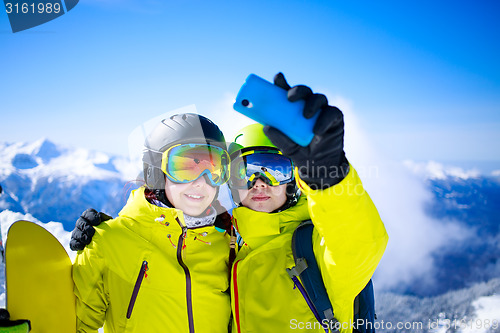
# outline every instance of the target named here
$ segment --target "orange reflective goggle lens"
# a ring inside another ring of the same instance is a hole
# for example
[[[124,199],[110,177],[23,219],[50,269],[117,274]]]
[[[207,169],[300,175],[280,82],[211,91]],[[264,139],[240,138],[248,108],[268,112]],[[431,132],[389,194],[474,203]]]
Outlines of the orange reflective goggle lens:
[[[170,148],[163,153],[161,169],[171,181],[178,183],[188,183],[194,181],[205,174],[212,186],[219,186],[225,183],[229,177],[229,157],[227,151],[219,147],[205,144],[180,144]]]

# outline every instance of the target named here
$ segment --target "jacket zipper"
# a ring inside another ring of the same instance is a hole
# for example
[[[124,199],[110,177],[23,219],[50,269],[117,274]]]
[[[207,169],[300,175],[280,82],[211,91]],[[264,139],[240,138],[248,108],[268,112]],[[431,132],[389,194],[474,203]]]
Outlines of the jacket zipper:
[[[190,272],[188,268],[182,259],[182,255],[183,243],[187,235],[187,227],[183,226],[178,218],[176,218],[177,221],[182,228],[182,233],[178,239],[177,254],[177,259],[180,265],[183,269],[185,273],[186,279],[186,293],[187,311],[189,326],[189,332],[194,333],[194,322],[192,302],[192,289]]]
[[[238,333],[241,333],[240,320],[239,299],[238,291],[237,276],[237,266],[240,260],[239,260],[234,263],[233,268],[233,273],[232,280],[234,292],[235,304],[235,312],[234,317],[236,322],[237,330]]]
[[[127,319],[130,319],[136,300],[138,293],[142,283],[143,279],[146,274],[146,272],[148,269],[148,263],[147,261],[143,261],[143,262],[140,269],[139,274],[134,287],[127,311],[127,316],[126,314]]]

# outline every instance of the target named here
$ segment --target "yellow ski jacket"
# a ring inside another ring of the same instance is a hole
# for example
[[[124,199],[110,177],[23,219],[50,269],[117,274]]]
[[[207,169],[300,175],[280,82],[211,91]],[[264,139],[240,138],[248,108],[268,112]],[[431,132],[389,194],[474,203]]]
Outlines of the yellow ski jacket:
[[[351,167],[349,173],[341,183],[322,191],[311,190],[306,184],[297,177],[297,181],[304,194],[295,206],[278,213],[267,213],[259,212],[243,207],[233,209],[233,222],[245,242],[233,265],[231,285],[233,320],[233,332],[325,332],[322,326],[318,323],[298,289],[294,289],[294,284],[285,269],[295,266],[291,246],[293,232],[301,222],[310,218],[315,225],[312,242],[314,251],[335,316],[341,325],[341,332],[352,332],[353,304],[355,298],[368,282],[375,270],[384,252],[388,239],[388,235],[376,209],[370,198],[363,188],[356,171]]]
[[[100,224],[90,244],[78,253],[73,268],[73,276],[77,301],[77,332],[95,332],[104,324],[104,332],[227,332],[230,316],[230,304],[228,274],[229,237],[212,226],[190,229],[186,229],[182,211],[171,208],[162,208],[151,204],[144,198],[144,187],[132,192],[126,205],[119,214],[118,218]]]

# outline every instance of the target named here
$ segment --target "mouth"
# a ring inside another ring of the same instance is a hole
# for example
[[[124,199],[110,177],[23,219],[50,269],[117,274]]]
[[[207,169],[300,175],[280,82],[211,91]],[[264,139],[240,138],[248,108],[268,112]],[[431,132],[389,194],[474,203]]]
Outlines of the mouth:
[[[185,197],[189,199],[189,200],[198,201],[202,201],[204,198],[204,196],[195,194],[185,194]]]
[[[264,195],[256,195],[251,198],[254,201],[258,202],[262,202],[267,200],[270,199],[270,196]]]

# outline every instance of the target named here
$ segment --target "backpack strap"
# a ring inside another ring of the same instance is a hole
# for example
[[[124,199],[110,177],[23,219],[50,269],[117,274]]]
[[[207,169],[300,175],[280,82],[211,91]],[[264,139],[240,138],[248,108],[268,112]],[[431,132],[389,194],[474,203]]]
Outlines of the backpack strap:
[[[375,311],[375,304],[373,284],[371,278],[364,288],[357,296],[355,299],[354,318],[354,332],[367,333],[375,333],[375,321],[377,317]]]
[[[338,322],[334,315],[330,300],[323,282],[323,279],[314,254],[312,243],[312,236],[314,225],[310,219],[301,223],[296,229],[292,238],[292,250],[295,262],[295,266],[287,270],[287,271],[295,286],[300,291],[318,322],[322,325],[326,333],[330,327],[333,332],[338,332]],[[357,295],[354,301],[353,333],[375,333],[374,324],[376,319],[374,293],[372,280],[369,281],[362,291]]]
[[[323,280],[314,255],[312,243],[312,233],[314,226],[310,219],[301,223],[294,232],[292,239],[292,250],[295,262],[295,266],[287,270],[290,277],[303,296],[318,322],[322,325],[327,333],[329,328],[336,329],[331,332],[338,332],[333,310],[324,285]]]

